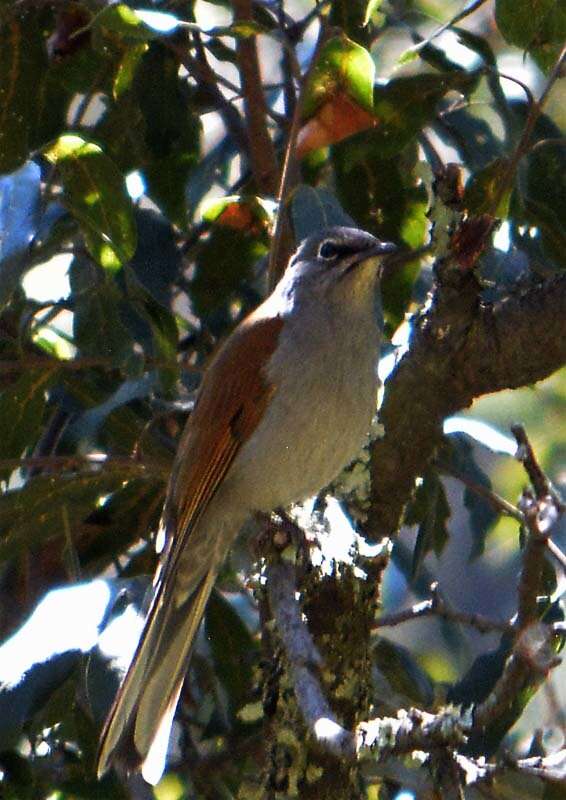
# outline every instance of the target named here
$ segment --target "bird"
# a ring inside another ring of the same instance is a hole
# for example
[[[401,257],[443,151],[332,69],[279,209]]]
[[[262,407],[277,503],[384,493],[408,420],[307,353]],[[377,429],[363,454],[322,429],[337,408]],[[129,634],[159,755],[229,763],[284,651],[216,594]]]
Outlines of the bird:
[[[146,782],[156,784],[163,773],[173,717],[205,607],[227,552],[246,520],[256,512],[268,513],[304,500],[329,484],[358,454],[366,439],[377,404],[377,365],[381,333],[379,287],[384,261],[397,247],[355,227],[332,226],[314,231],[299,244],[274,290],[261,305],[241,321],[219,349],[203,377],[192,412],[181,436],[167,489],[155,546],[161,555],[153,583],[153,594],[139,643],[104,724],[98,750],[97,773],[100,778],[114,763],[129,773],[140,769]]]

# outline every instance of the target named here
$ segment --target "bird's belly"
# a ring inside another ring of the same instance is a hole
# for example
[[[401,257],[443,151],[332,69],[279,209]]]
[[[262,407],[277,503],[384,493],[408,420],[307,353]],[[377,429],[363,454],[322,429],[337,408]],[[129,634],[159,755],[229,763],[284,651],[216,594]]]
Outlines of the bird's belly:
[[[336,476],[359,452],[365,442],[375,408],[377,383],[373,365],[361,369],[353,381],[350,369],[346,375],[326,374],[310,375],[310,381],[317,381],[316,392],[308,385],[309,377],[303,376],[302,384],[293,393],[276,391],[270,409],[254,433],[238,454],[234,467],[228,475],[223,490],[248,499],[250,510],[269,510],[305,499],[318,491],[333,480]],[[293,396],[293,403],[285,402],[282,397]],[[314,406],[309,400],[317,396],[318,401]]]

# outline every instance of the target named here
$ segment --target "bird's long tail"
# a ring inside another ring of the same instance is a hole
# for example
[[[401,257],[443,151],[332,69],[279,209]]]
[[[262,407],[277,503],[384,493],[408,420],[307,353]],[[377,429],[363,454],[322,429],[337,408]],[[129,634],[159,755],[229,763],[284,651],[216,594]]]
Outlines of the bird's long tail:
[[[144,779],[151,784],[158,783],[164,768],[168,741],[173,718],[195,637],[217,574],[216,564],[200,580],[193,591],[178,605],[170,597],[164,602],[163,584],[159,587],[151,606],[141,639],[125,678],[119,690],[105,724],[99,748],[97,771],[100,778],[114,761],[123,764],[129,772],[141,766]]]

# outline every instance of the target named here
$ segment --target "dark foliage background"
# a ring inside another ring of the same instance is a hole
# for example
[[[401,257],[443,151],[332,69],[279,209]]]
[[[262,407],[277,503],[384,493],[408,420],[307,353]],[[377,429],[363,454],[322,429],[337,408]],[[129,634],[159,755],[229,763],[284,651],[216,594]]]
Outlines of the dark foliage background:
[[[108,4],[101,0],[0,0],[0,637],[0,796],[8,798],[364,798],[427,797],[563,798],[566,772],[563,676],[555,656],[563,641],[563,508],[544,477],[564,485],[565,338],[566,166],[563,72],[566,11],[563,0],[500,0],[474,3],[346,0],[312,3],[170,0]],[[295,242],[317,226],[351,221],[408,250],[428,249],[389,274],[383,288],[388,374],[380,420],[370,449],[299,520],[311,542],[295,563],[305,619],[325,662],[315,678],[345,728],[414,708],[465,727],[466,743],[451,726],[405,740],[393,730],[371,753],[361,748],[355,761],[327,752],[304,720],[294,663],[271,620],[268,574],[275,585],[278,560],[257,530],[233,552],[207,610],[205,630],[184,689],[169,770],[156,790],[112,774],[98,783],[93,772],[98,733],[118,680],[107,639],[95,647],[99,632],[119,621],[118,645],[136,635],[131,605],[139,607],[155,562],[152,542],[177,441],[203,370],[218,342],[256,305],[280,273]],[[523,422],[535,452],[522,468],[509,425]],[[337,557],[332,542],[352,540],[352,525],[372,550]]]

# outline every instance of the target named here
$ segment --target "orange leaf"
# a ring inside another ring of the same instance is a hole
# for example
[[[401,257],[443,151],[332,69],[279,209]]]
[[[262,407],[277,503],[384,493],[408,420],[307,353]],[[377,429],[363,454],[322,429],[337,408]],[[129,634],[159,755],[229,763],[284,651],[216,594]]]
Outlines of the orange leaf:
[[[297,143],[297,154],[299,158],[304,157],[307,153],[340,141],[354,134],[367,129],[376,125],[377,121],[374,116],[360,106],[342,91],[320,106],[315,115],[304,124],[299,132]]]
[[[246,230],[250,229],[256,220],[255,220],[249,207],[241,203],[234,202],[227,206],[219,216],[215,222],[237,230]]]

